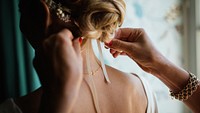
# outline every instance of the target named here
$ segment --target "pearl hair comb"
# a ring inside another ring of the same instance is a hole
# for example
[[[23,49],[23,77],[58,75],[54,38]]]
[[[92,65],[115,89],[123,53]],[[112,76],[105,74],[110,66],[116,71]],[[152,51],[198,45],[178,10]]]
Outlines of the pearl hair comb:
[[[50,10],[56,13],[57,17],[61,20],[67,23],[67,22],[71,22],[71,13],[70,9],[67,8],[62,6],[60,3],[57,3],[52,0],[45,0],[46,3]]]

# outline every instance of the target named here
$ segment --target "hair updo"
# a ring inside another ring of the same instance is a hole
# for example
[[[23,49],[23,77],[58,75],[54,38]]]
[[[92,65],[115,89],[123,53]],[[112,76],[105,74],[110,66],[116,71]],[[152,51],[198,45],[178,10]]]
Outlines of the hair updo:
[[[53,0],[60,3],[64,6],[68,7],[71,11],[71,15],[72,17],[75,21],[79,28],[81,32],[83,37],[86,39],[97,39],[103,42],[107,42],[111,40],[110,39],[115,32],[116,29],[121,26],[124,20],[125,10],[125,4],[124,0]]]

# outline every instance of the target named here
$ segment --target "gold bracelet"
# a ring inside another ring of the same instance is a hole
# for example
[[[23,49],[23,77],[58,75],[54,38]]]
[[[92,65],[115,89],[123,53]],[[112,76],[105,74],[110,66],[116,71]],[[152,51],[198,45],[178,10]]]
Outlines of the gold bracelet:
[[[176,93],[175,93],[171,91],[170,90],[170,94],[172,98],[173,99],[177,99],[181,101],[186,100],[191,96],[192,96],[192,95],[197,89],[200,84],[199,85],[199,80],[198,79],[194,74],[190,73],[189,72],[190,77],[188,81],[188,83],[180,92]]]

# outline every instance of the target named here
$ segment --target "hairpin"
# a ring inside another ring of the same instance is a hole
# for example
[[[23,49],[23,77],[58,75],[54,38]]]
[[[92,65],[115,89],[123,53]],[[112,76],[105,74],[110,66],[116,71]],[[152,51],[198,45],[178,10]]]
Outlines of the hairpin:
[[[55,13],[59,19],[65,22],[71,22],[71,13],[70,9],[66,8],[67,7],[62,6],[62,4],[54,2],[53,0],[45,0],[45,1],[47,5],[51,11],[55,11]]]

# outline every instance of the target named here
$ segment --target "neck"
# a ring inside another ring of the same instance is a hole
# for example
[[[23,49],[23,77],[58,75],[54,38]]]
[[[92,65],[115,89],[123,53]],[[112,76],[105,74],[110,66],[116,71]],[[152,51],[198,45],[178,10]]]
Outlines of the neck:
[[[92,46],[91,40],[89,38],[84,44],[82,47],[82,51],[83,65],[83,72],[84,76],[88,76],[89,75],[93,72],[95,73],[100,67],[100,63],[96,56],[95,56]],[[88,72],[89,71],[91,72]]]

